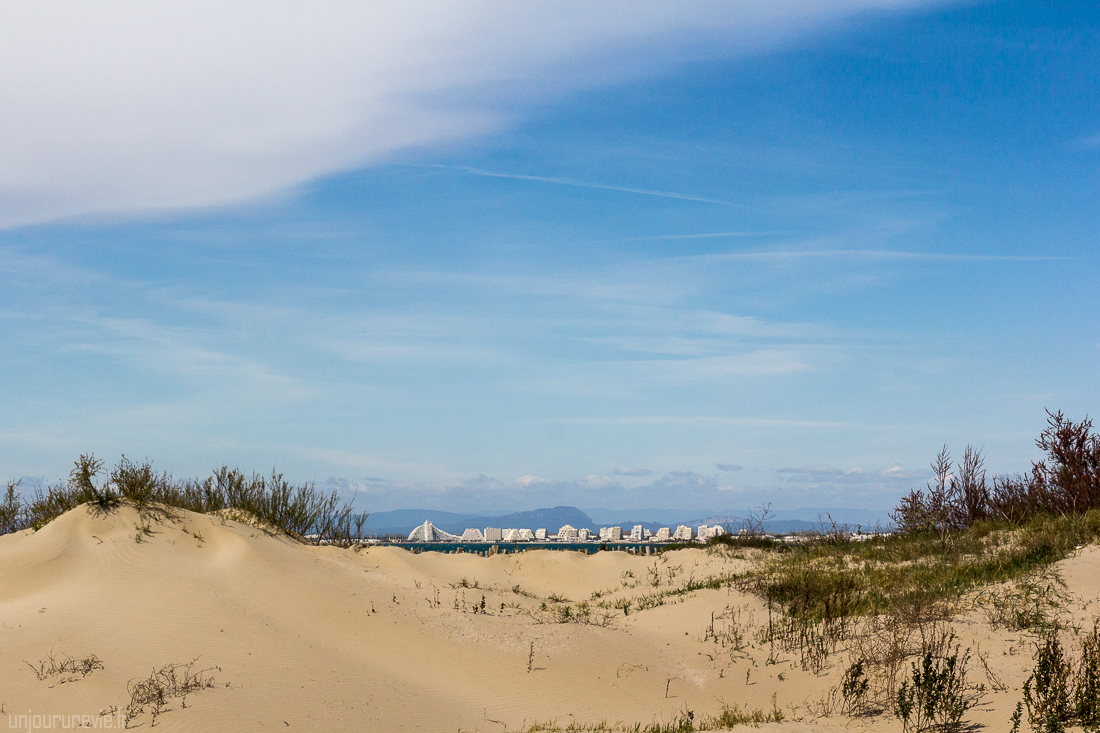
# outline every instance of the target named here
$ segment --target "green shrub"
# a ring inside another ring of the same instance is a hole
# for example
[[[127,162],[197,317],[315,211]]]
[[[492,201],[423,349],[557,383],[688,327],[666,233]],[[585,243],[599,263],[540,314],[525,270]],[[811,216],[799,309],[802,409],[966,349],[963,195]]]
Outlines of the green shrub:
[[[1023,702],[1032,730],[1044,733],[1063,733],[1067,725],[1078,724],[1088,731],[1100,730],[1100,625],[1094,624],[1093,630],[1082,639],[1080,660],[1076,664],[1066,653],[1060,641],[1057,630],[1048,631],[1037,644],[1036,664],[1032,673],[1025,682]]]
[[[37,487],[28,499],[19,498],[17,491],[18,482],[9,482],[0,510],[0,534],[28,528],[39,529],[55,518],[80,505],[87,504],[97,511],[112,511],[124,502],[136,507],[144,513],[162,513],[177,508],[206,514],[232,508],[253,518],[260,524],[299,538],[308,538],[320,543],[347,545],[359,537],[368,514],[355,512],[352,503],[341,503],[337,491],[326,494],[310,483],[294,485],[275,472],[268,478],[255,474],[249,477],[239,470],[224,466],[202,481],[175,481],[168,473],[155,471],[149,462],[135,463],[124,457],[107,475],[107,481],[98,481],[105,463],[91,455],[80,455],[67,482],[43,490]]]
[[[868,694],[870,686],[870,681],[865,672],[865,660],[859,659],[851,664],[844,674],[840,689],[846,714],[852,717],[862,716],[868,713]]]
[[[1056,629],[1046,633],[1039,644],[1035,668],[1024,684],[1024,704],[1027,709],[1029,722],[1033,729],[1045,733],[1062,733],[1065,729],[1065,724],[1073,719],[1074,713],[1071,703],[1071,693],[1070,689],[1071,667],[1064,653]]]
[[[902,722],[905,731],[917,733],[934,730],[952,732],[961,730],[963,716],[976,700],[966,682],[966,668],[969,661],[970,650],[961,653],[957,644],[950,655],[939,657],[929,650],[922,655],[921,664],[912,663],[911,680],[904,680],[897,691],[895,702],[895,713]]]
[[[24,508],[20,499],[18,488],[21,482],[17,480],[12,480],[6,483],[3,499],[0,503],[0,535],[16,532],[26,528]]]
[[[950,457],[945,446],[932,465],[936,479],[923,491],[916,489],[903,498],[891,516],[899,530],[908,534],[935,532],[942,534],[951,530],[971,527],[990,518],[1019,524],[1032,516],[1078,514],[1100,508],[1100,434],[1092,432],[1093,424],[1087,416],[1080,422],[1069,421],[1061,412],[1048,412],[1047,426],[1035,443],[1046,454],[1044,459],[1033,464],[1031,471],[1014,477],[995,477],[991,485],[987,483],[983,459],[978,450],[967,447],[962,461],[952,473]]]
[[[1075,710],[1078,722],[1088,730],[1100,730],[1100,624],[1094,624],[1092,631],[1082,641],[1082,656],[1075,678]]]

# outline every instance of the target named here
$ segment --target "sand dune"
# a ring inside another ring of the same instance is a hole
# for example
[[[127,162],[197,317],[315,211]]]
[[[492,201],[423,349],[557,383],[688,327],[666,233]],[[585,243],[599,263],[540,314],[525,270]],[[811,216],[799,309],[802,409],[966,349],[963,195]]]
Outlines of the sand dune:
[[[724,589],[665,596],[663,605],[627,615],[612,606],[605,624],[555,623],[550,611],[593,598],[613,601],[681,588],[688,579],[743,569],[745,561],[688,549],[656,558],[611,551],[589,555],[541,550],[487,558],[378,548],[357,551],[305,546],[240,523],[182,511],[141,531],[145,520],[131,507],[100,515],[82,506],[38,531],[0,537],[0,701],[6,714],[90,714],[128,703],[127,683],[164,665],[197,661],[195,668],[209,668],[215,687],[170,703],[155,727],[166,730],[285,730],[504,731],[537,721],[646,723],[671,719],[683,712],[716,713],[724,703],[771,709],[773,696],[789,721],[761,730],[901,730],[889,716],[866,722],[814,717],[813,705],[838,683],[839,662],[818,677],[787,657],[767,666],[767,649],[752,648],[737,656],[704,637],[712,616],[735,610],[746,624],[767,619],[759,600]],[[979,643],[1010,690],[992,694],[968,717],[995,730],[1005,729],[1030,657],[1029,641],[1017,635],[993,632],[976,616],[959,619],[960,633]],[[1100,610],[1100,551],[1090,547],[1060,568],[1076,593],[1081,618]],[[103,667],[64,684],[56,677],[40,681],[29,667],[50,655],[98,656]],[[146,713],[131,722],[147,728],[152,720]]]

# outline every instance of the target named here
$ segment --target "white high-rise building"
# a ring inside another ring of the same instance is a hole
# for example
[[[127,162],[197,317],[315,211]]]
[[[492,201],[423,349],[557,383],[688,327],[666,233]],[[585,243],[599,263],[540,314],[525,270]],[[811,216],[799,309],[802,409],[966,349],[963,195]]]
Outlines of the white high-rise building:
[[[681,541],[691,541],[693,538],[693,532],[692,528],[685,525],[679,525],[672,537],[673,539]]]
[[[717,536],[725,533],[724,528],[719,525],[708,526],[704,524],[698,528],[697,537],[700,541],[705,541]]]
[[[622,526],[614,526],[609,528],[608,539],[612,541],[622,541]]]
[[[487,527],[484,531],[484,541],[489,542],[497,542],[502,541],[503,536],[502,531],[500,528]]]
[[[586,528],[579,528],[577,531],[577,540],[583,542],[589,541],[590,537],[590,530]]]
[[[643,525],[634,525],[630,534],[628,538],[632,541],[642,541],[644,538],[643,534],[644,530]]]
[[[545,541],[547,538],[547,530],[544,528],[536,529],[534,535],[536,540]]]
[[[467,528],[461,536],[461,540],[465,542],[480,542],[484,540],[483,532],[479,529],[473,528]]]
[[[566,524],[560,528],[557,537],[558,541],[563,542],[576,542],[578,534],[576,529],[570,525]]]
[[[669,541],[671,536],[671,532],[670,528],[666,527],[660,527],[657,532],[655,539],[660,542]]]

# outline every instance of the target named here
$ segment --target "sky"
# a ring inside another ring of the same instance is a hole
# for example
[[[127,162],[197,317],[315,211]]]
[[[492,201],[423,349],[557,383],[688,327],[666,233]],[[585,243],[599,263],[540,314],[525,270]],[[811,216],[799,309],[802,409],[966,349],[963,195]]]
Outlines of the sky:
[[[1049,408],[1077,420],[1096,413],[1100,387],[1100,93],[1100,9],[1092,3],[883,0],[696,2],[294,2],[34,2],[5,2],[0,17],[0,476],[48,483],[64,478],[80,453],[148,461],[182,479],[226,464],[339,490],[368,510],[511,511],[558,505],[633,511],[724,511],[756,506],[885,509],[926,479],[939,448],[981,447],[991,474],[1027,470]]]

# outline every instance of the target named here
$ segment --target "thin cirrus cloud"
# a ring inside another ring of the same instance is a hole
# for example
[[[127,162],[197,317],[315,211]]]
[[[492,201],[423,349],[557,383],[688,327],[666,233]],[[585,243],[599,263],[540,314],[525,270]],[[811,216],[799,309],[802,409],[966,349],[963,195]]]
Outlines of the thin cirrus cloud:
[[[932,0],[747,0],[735,3],[706,0],[684,3],[558,0],[521,3],[423,0],[398,3],[321,0],[312,4],[273,0],[139,2],[135,0],[11,0],[0,13],[0,227],[84,213],[112,213],[222,205],[272,194],[323,175],[380,161],[395,152],[489,133],[512,124],[524,103],[590,87],[663,72],[687,61],[757,52],[867,12],[904,10],[938,4]]]

